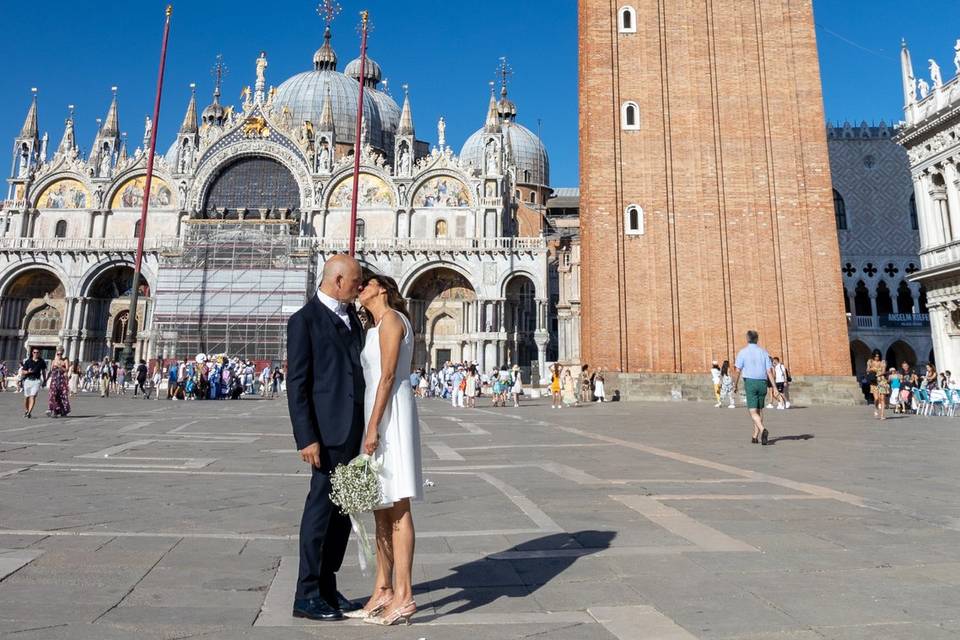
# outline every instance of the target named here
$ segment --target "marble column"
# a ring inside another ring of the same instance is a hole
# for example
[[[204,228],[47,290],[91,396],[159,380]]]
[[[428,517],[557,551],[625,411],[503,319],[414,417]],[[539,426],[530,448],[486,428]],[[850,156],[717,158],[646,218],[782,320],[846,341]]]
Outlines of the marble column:
[[[958,180],[960,180],[955,164],[948,162],[945,165],[944,174],[947,203],[949,214],[950,226],[953,233],[953,239],[960,238],[960,191],[958,191]]]

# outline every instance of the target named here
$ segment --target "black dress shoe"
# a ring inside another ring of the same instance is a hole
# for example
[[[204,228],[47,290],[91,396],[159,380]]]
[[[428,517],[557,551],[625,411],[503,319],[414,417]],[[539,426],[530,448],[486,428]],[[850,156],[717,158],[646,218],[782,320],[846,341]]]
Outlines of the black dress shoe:
[[[757,444],[759,442],[757,438],[752,438],[751,441],[752,444]]]
[[[761,444],[763,445],[767,445],[768,443],[768,433],[767,429],[763,429],[762,433],[761,434]]]
[[[298,618],[305,618],[318,621],[331,621],[344,619],[341,611],[332,607],[322,598],[314,598],[312,599],[295,599],[294,602],[292,616]]]
[[[325,598],[326,602],[333,608],[338,609],[343,612],[351,612],[363,608],[363,603],[349,600],[338,591],[337,591],[334,596]]]

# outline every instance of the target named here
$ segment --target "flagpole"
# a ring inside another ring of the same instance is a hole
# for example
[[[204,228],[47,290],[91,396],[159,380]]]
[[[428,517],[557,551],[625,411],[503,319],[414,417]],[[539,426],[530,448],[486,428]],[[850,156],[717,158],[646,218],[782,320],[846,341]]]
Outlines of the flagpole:
[[[364,10],[360,13],[362,20],[362,25],[359,82],[359,93],[356,122],[354,154],[354,164],[350,221],[349,254],[354,257],[356,250],[356,232],[359,178],[361,147],[361,136],[363,116],[363,106],[365,79],[366,46],[368,26],[368,11]]]
[[[143,200],[141,210],[137,247],[134,270],[131,286],[130,304],[122,357],[123,365],[129,369],[134,363],[134,347],[137,337],[137,310],[143,255],[144,241],[147,223],[148,208],[150,197],[161,101],[167,47],[172,10],[172,4],[166,7],[164,28],[157,82],[157,86],[147,161]]]

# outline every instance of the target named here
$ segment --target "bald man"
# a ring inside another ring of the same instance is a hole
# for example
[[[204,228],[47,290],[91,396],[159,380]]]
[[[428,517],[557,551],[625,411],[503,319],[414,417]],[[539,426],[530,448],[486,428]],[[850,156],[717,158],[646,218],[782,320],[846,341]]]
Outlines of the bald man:
[[[346,255],[336,255],[325,262],[319,292],[288,321],[288,370],[287,387],[288,405],[297,447],[303,461],[311,465],[312,477],[300,527],[300,558],[299,575],[292,616],[326,621],[343,619],[343,612],[358,609],[360,605],[346,599],[337,589],[336,573],[341,567],[351,529],[350,519],[331,503],[329,475],[338,464],[348,462],[359,454],[364,431],[363,408],[365,386],[360,360],[363,338],[360,322],[353,305],[362,281],[362,271],[358,261]]]

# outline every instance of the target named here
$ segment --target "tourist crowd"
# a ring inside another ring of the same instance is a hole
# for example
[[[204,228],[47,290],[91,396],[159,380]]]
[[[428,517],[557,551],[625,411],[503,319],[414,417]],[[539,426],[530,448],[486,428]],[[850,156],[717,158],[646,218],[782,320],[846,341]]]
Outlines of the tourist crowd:
[[[84,367],[79,360],[70,361],[65,358],[62,349],[57,349],[55,356],[49,363],[40,356],[40,349],[33,348],[29,357],[22,362],[16,371],[9,370],[5,363],[0,362],[0,392],[7,391],[11,381],[16,391],[24,394],[24,417],[31,418],[41,388],[48,387],[48,403],[47,416],[56,418],[68,415],[71,411],[70,400],[81,393],[98,393],[101,397],[126,396],[130,390],[133,398],[160,398],[164,388],[166,398],[172,400],[238,399],[245,395],[259,395],[265,398],[274,398],[284,389],[284,369],[266,364],[258,373],[253,362],[239,357],[198,355],[194,360],[176,360],[165,366],[159,362],[155,364],[151,373],[146,361],[142,359],[129,369],[110,357],[90,362]]]

